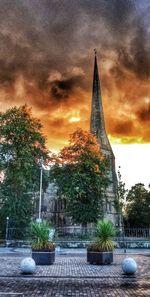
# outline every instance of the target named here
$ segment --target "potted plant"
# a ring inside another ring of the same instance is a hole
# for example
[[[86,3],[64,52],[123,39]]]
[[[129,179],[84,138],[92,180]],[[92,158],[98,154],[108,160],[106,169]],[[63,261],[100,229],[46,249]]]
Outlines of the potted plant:
[[[52,238],[49,238],[49,236],[51,229],[47,223],[47,222],[44,221],[39,223],[35,222],[32,222],[31,227],[31,231],[33,239],[32,246],[32,257],[37,265],[50,265],[54,263],[55,259],[55,245],[52,241]]]
[[[91,264],[98,264],[100,265],[109,264],[113,262],[113,254],[114,244],[112,240],[115,235],[115,229],[111,221],[105,220],[101,220],[97,222],[96,231],[97,234],[96,241],[88,246],[87,251],[87,261]]]

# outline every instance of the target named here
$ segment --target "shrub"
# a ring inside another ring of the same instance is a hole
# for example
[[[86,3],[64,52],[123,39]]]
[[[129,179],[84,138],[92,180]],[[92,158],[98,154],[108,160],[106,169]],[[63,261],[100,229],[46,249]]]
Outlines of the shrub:
[[[49,242],[49,236],[50,228],[46,221],[44,221],[40,223],[34,222],[32,222],[31,227],[31,233],[33,238],[32,249],[35,250],[51,250],[51,251],[55,250],[55,244],[53,242]]]
[[[96,230],[96,234],[97,236],[96,241],[88,246],[88,250],[91,251],[101,252],[112,251],[114,248],[114,244],[112,240],[115,235],[115,229],[111,221],[106,220],[102,220],[97,222]]]

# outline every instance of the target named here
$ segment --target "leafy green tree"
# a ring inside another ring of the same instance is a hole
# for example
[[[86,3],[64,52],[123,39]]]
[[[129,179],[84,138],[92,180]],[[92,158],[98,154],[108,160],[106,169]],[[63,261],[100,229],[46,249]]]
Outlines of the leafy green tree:
[[[4,179],[0,184],[0,224],[2,229],[4,229],[6,217],[10,217],[11,227],[20,228],[27,227],[30,221],[32,209],[32,199],[33,192],[39,190],[39,178],[40,172],[38,163],[41,156],[42,157],[47,158],[48,154],[45,144],[45,138],[41,131],[42,126],[38,119],[32,117],[31,110],[26,105],[18,108],[14,107],[1,114],[0,112],[0,171],[4,171]]]
[[[80,129],[79,129],[71,135],[69,145],[63,148],[58,156],[55,161],[55,164],[52,168],[50,172],[50,177],[51,181],[55,181],[58,188],[58,194],[61,199],[65,200],[66,210],[72,218],[75,223],[80,223],[84,225],[88,223],[96,222],[98,218],[103,217],[103,203],[105,198],[105,191],[109,183],[108,174],[108,168],[109,166],[107,161],[104,157],[97,142],[96,137],[91,134]]]
[[[142,183],[138,183],[133,186],[132,187],[129,191],[127,197],[126,216],[127,221],[129,226],[132,227],[149,227],[150,225],[150,191],[148,191]]]

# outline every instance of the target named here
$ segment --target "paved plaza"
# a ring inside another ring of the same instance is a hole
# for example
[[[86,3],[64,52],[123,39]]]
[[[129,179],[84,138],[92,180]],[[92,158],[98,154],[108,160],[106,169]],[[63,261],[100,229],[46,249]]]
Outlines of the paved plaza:
[[[141,296],[150,297],[150,255],[146,254],[130,254],[129,256],[134,258],[138,265],[138,272],[133,276],[125,276],[123,273],[120,265],[123,259],[129,255],[127,254],[115,254],[113,264],[104,266],[92,265],[88,264],[86,260],[86,252],[81,252],[83,253],[65,254],[57,253],[55,262],[56,263],[50,266],[38,266],[35,275],[22,275],[19,268],[20,263],[24,256],[29,256],[31,253],[7,253],[9,254],[1,253],[0,256],[0,297],[14,296],[35,297],[46,297],[50,296],[54,297],[67,297],[71,296],[78,297],[86,297],[84,296],[93,297],[108,296],[117,297],[134,296],[138,297]]]

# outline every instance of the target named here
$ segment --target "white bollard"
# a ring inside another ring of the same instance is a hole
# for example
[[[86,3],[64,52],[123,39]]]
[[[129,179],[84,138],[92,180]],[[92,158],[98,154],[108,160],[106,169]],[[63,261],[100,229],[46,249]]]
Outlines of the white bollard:
[[[32,258],[28,257],[27,257],[23,259],[20,264],[20,268],[22,273],[27,274],[32,274],[34,273],[36,269],[36,265],[34,260]]]
[[[123,272],[126,274],[133,274],[135,273],[137,269],[137,265],[136,261],[132,258],[127,258],[123,260],[121,264]]]

